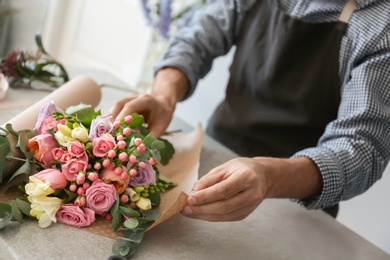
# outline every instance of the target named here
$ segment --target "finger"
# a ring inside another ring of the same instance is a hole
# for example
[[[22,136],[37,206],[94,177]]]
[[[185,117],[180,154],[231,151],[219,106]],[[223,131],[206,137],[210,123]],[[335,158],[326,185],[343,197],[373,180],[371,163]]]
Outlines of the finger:
[[[128,115],[136,112],[137,113],[142,114],[146,119],[150,112],[151,107],[153,107],[153,104],[151,104],[150,99],[145,95],[141,95],[143,96],[137,96],[136,98],[128,99],[128,102],[124,103],[123,107],[122,108],[116,117],[116,120],[120,120],[124,118]]]
[[[185,212],[186,208],[181,212],[180,213],[185,216],[191,218],[209,221],[215,222],[228,221],[237,221],[245,219],[248,215],[254,211],[258,205],[246,205],[248,206],[240,207],[240,208],[226,214],[222,214],[218,213],[214,214],[189,214]]]
[[[116,119],[118,115],[123,108],[126,103],[129,102],[135,98],[137,97],[135,95],[131,95],[118,101],[111,107],[109,111],[112,115],[112,118]]]
[[[186,206],[184,211],[189,214],[194,214],[196,215],[201,214],[208,214],[212,215],[221,214],[228,214],[241,208],[253,205],[255,207],[264,199],[260,194],[252,191],[253,190],[248,189],[238,193],[234,196],[227,199],[217,200],[209,203],[198,205],[190,205],[192,204]]]
[[[221,168],[221,166],[219,166],[211,170],[205,175],[200,178],[194,185],[192,189],[192,191],[197,191],[202,190],[211,186],[212,186],[221,181],[224,179],[224,172]]]
[[[205,186],[206,188],[200,190],[196,190],[188,196],[188,203],[191,205],[200,205],[205,204],[216,201],[227,199],[241,192],[246,188],[244,185],[240,185],[242,181],[239,174],[231,174],[226,179],[224,174],[219,171],[218,170],[215,174],[211,174],[205,178],[199,186]],[[216,174],[218,176],[212,176]]]

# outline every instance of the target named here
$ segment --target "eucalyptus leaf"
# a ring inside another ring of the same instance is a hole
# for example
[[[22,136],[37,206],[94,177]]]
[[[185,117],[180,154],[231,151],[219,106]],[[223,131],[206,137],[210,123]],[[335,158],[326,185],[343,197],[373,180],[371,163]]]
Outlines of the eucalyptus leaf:
[[[4,203],[0,203],[0,229],[4,228],[7,225],[11,222],[12,216],[12,207],[8,204]]]
[[[26,215],[31,217],[30,212],[31,208],[31,204],[30,203],[25,201],[18,198],[17,197],[16,202],[18,207],[22,213]]]
[[[136,228],[139,224],[139,220],[138,222],[137,218],[131,218],[127,219],[124,223],[124,226],[127,228],[131,229]]]
[[[0,183],[2,183],[4,176],[5,178],[6,170],[6,157],[9,153],[11,150],[10,144],[8,140],[5,137],[1,136],[0,139]]]
[[[157,220],[161,215],[161,211],[156,209],[150,209],[152,210],[144,211],[143,214],[144,218],[143,219],[149,218],[150,219]]]
[[[165,149],[165,144],[164,142],[160,140],[158,140],[154,141],[151,145],[151,149],[158,150],[158,151],[163,149],[164,147]]]
[[[138,245],[138,244],[133,242],[122,239],[119,239],[113,244],[112,249],[113,254],[121,256],[126,258],[130,258],[135,252]]]
[[[159,163],[160,161],[161,163],[161,155],[159,151],[154,150],[150,150],[150,152],[152,155],[152,156],[155,160],[155,161]]]
[[[152,134],[154,133],[150,133],[143,139],[143,143],[144,143],[146,147],[151,148],[151,145],[158,139]]]
[[[22,151],[25,156],[26,159],[31,160],[33,159],[33,152],[31,152],[29,151],[27,146],[29,138],[27,132],[23,131],[21,131],[19,135],[18,142],[16,146],[17,147],[19,147],[21,151]]]
[[[17,203],[16,200],[12,200],[8,202],[10,205],[12,209],[12,214],[14,219],[20,223],[23,223],[23,215],[19,208]]]
[[[122,216],[119,210],[119,199],[118,196],[115,202],[112,207],[111,206],[110,212],[113,218],[112,221],[112,226],[114,231],[116,232],[120,226],[122,221]]]
[[[13,128],[11,124],[7,123],[6,126],[6,130],[11,134],[15,136],[18,136],[19,135],[18,132],[16,132]]]
[[[122,240],[123,239],[136,243],[140,244],[144,236],[145,230],[146,229],[140,228],[132,228],[134,229],[123,228],[122,230],[124,238],[123,236]]]
[[[27,174],[28,176],[31,172],[31,165],[30,161],[26,161],[11,177],[8,182],[9,183],[16,177],[22,174]]]
[[[140,215],[140,213],[139,212],[134,210],[129,207],[121,206],[119,206],[119,209],[122,214],[129,217],[139,217]]]

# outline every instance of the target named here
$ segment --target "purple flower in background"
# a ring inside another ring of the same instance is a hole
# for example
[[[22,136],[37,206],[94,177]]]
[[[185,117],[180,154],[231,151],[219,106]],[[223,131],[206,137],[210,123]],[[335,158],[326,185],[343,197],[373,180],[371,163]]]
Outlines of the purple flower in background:
[[[113,130],[113,124],[110,119],[111,117],[111,115],[104,115],[102,116],[97,116],[91,123],[90,132],[88,138],[91,141],[96,138],[99,137],[104,134],[109,133]]]
[[[152,166],[148,160],[142,161],[146,164],[144,168],[138,168],[137,170],[138,174],[133,177],[131,177],[131,185],[134,186],[143,186],[148,185],[151,183],[156,183],[156,174]]]
[[[197,10],[202,6],[206,4],[206,0],[139,0],[147,25],[154,27],[158,32],[160,36],[167,39],[178,31],[182,27],[187,25],[193,16],[196,10]]]
[[[145,0],[141,0],[141,7],[143,12],[146,19],[147,25],[151,25],[152,23],[151,13],[151,9],[149,8],[147,2],[149,1]]]
[[[160,20],[157,26],[157,27],[160,31],[160,33],[163,37],[168,38],[169,38],[169,31],[172,20],[171,14],[172,12],[171,5],[171,1],[169,0],[161,0],[160,5]]]

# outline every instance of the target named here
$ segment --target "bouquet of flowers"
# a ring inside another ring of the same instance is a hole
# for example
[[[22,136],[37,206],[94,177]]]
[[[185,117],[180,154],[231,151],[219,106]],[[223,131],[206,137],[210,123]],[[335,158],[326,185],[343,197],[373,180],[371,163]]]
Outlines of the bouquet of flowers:
[[[182,0],[178,1],[170,0],[141,0],[141,4],[143,11],[145,17],[148,24],[152,26],[158,30],[161,36],[165,38],[169,38],[169,36],[174,34],[178,29],[188,24],[189,20],[190,20],[194,13],[198,8],[206,3],[206,0]]]
[[[113,254],[130,257],[142,240],[145,231],[160,215],[158,208],[161,199],[159,195],[177,184],[159,174],[157,164],[166,165],[174,154],[174,148],[167,139],[157,138],[146,129],[143,116],[135,113],[120,121],[111,122],[110,115],[102,115],[91,106],[84,104],[70,107],[64,112],[52,102],[42,107],[34,129],[15,132],[9,123],[0,135],[0,184],[6,177],[10,177],[10,181],[22,174],[27,174],[29,179],[18,186],[23,195],[15,199],[0,204],[0,229],[15,220],[22,223],[24,216],[36,218],[40,227],[45,228],[56,222],[78,227],[90,226],[97,218],[104,218],[111,222],[114,231],[121,231],[122,237],[113,244]],[[17,138],[16,148],[26,157],[16,156],[12,146],[8,140],[10,136]],[[14,172],[7,168],[7,162],[12,160],[21,161]]]
[[[0,59],[0,72],[8,79],[10,88],[31,88],[36,87],[37,83],[42,83],[51,88],[57,88],[69,80],[68,74],[63,65],[50,56],[46,51],[43,46],[41,35],[37,32],[35,39],[38,49],[35,54],[25,51],[13,51],[8,54],[7,57]]]

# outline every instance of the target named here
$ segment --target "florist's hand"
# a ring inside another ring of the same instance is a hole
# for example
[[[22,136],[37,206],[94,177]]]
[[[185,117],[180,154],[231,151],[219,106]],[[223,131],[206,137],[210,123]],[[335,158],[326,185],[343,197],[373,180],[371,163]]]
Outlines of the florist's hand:
[[[164,134],[172,118],[177,102],[182,99],[189,90],[189,82],[186,75],[181,70],[174,68],[167,67],[160,70],[157,74],[153,85],[151,94],[135,94],[122,99],[117,102],[111,110],[114,119],[119,120],[123,119],[128,115],[136,112],[144,116],[150,131],[154,133],[154,135],[158,137]]]
[[[229,161],[215,168],[195,183],[193,190],[188,199],[188,203],[181,213],[188,217],[212,221],[232,221],[241,220],[245,218],[262,202],[265,197],[266,189],[265,177],[262,173],[261,165],[254,159],[248,158],[238,158]]]
[[[148,124],[148,129],[152,132],[158,137],[164,134],[169,124],[172,119],[174,110],[175,108],[175,104],[171,104],[164,96],[154,96],[147,94],[133,94],[118,101],[113,107],[110,112],[112,113],[114,119],[120,120],[133,113],[136,112],[144,116],[146,121]]]

